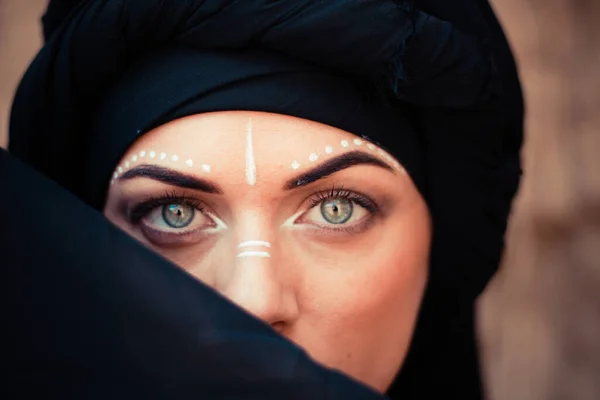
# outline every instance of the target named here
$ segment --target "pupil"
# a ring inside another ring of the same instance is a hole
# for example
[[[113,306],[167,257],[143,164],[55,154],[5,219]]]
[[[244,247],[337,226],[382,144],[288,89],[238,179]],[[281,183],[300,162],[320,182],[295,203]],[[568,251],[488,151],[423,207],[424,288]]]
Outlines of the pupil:
[[[321,206],[321,213],[325,220],[333,224],[340,224],[344,223],[350,219],[352,215],[353,210],[353,206],[352,202],[345,199],[336,199],[331,201],[322,203]]]
[[[190,224],[194,216],[194,209],[190,206],[178,204],[171,204],[163,207],[163,218],[166,223],[171,227],[176,228],[181,228],[186,226]]]

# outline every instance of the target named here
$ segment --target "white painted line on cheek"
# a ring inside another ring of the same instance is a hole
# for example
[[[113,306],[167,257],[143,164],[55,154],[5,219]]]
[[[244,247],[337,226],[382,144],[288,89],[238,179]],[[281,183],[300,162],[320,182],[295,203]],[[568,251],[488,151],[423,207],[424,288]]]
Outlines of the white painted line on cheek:
[[[240,243],[237,248],[253,247],[254,246],[262,246],[270,248],[271,244],[270,243],[266,241],[254,240],[251,240]]]
[[[256,166],[254,156],[252,137],[252,123],[251,118],[248,122],[248,126],[246,136],[246,179],[248,184],[252,186],[256,184]]]
[[[247,251],[240,253],[236,256],[237,258],[248,257],[249,257],[270,258],[270,254],[268,252],[250,251]]]

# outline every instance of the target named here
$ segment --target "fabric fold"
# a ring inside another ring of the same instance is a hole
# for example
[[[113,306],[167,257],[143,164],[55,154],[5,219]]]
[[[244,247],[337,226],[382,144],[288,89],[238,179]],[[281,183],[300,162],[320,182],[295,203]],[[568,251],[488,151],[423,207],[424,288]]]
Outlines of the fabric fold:
[[[333,393],[342,392],[347,399],[381,399],[379,395],[346,377],[317,365],[299,348],[179,268],[159,257],[113,226],[99,213],[0,149],[0,184],[4,191],[0,199],[0,221],[1,281],[5,339],[1,344],[6,382],[0,390],[4,398],[24,398],[30,395],[60,399],[144,398],[157,399],[216,399],[235,398],[278,399],[341,398]]]

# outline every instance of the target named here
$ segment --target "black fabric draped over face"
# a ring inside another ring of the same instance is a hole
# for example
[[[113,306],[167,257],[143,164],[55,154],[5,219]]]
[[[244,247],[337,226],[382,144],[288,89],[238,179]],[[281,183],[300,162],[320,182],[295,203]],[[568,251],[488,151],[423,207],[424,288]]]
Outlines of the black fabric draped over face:
[[[434,231],[429,284],[411,350],[390,394],[402,398],[431,398],[439,390],[451,398],[477,398],[480,392],[473,326],[473,303],[499,265],[509,208],[519,182],[523,111],[520,89],[510,49],[488,3],[483,0],[440,1],[436,0],[363,2],[299,0],[270,1],[168,2],[157,0],[101,1],[52,1],[45,18],[47,42],[23,78],[16,95],[11,117],[10,151],[96,208],[100,208],[112,168],[136,136],[168,120],[200,111],[236,108],[288,113],[326,123],[373,138],[405,164],[426,198],[433,219]],[[181,78],[173,72],[188,59],[203,64],[197,57],[213,57],[213,69],[199,68],[193,85],[181,87],[196,71],[183,67]],[[261,73],[261,58],[280,72],[299,71],[297,83],[288,74]],[[235,69],[216,69],[228,56],[240,61],[237,70],[244,73],[235,77]],[[268,81],[276,82],[265,97],[249,96]],[[154,69],[168,71],[175,85],[167,88],[168,80],[157,78]],[[302,105],[305,100],[323,99],[323,110]],[[290,86],[307,96],[281,96]],[[344,118],[359,103],[363,112]],[[257,49],[265,52],[260,58],[251,54]],[[162,98],[152,95],[163,91],[169,95]],[[206,92],[202,100],[194,91]]]

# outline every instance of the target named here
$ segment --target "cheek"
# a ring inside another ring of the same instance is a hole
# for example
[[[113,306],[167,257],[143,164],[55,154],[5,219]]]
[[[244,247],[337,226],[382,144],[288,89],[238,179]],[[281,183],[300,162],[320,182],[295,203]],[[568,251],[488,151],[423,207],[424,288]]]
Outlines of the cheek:
[[[392,229],[378,239],[375,245],[369,241],[364,248],[357,247],[336,258],[336,267],[310,268],[305,276],[301,299],[302,315],[294,339],[318,360],[331,367],[337,367],[362,380],[381,386],[393,377],[405,356],[415,324],[427,277],[429,246],[429,231],[425,223],[422,229],[414,230]]]
[[[385,246],[381,245],[377,251],[373,251],[366,257],[351,257],[340,270],[333,269],[321,270],[308,280],[312,283],[306,289],[304,298],[309,307],[309,313],[328,321],[339,329],[356,328],[371,329],[381,325],[391,325],[395,321],[410,321],[420,301],[427,275],[427,254],[406,246]]]
[[[358,324],[361,318],[372,320],[381,318],[390,313],[396,313],[396,320],[405,311],[415,309],[420,301],[427,275],[430,244],[430,233],[428,220],[417,215],[399,223],[395,221],[388,224],[389,228],[382,228],[378,234],[323,262],[329,264],[325,266],[315,260],[308,264],[316,267],[307,267],[305,281],[310,283],[303,288],[306,294],[303,298],[311,307],[315,313],[323,314],[323,318],[343,318],[350,324]]]

